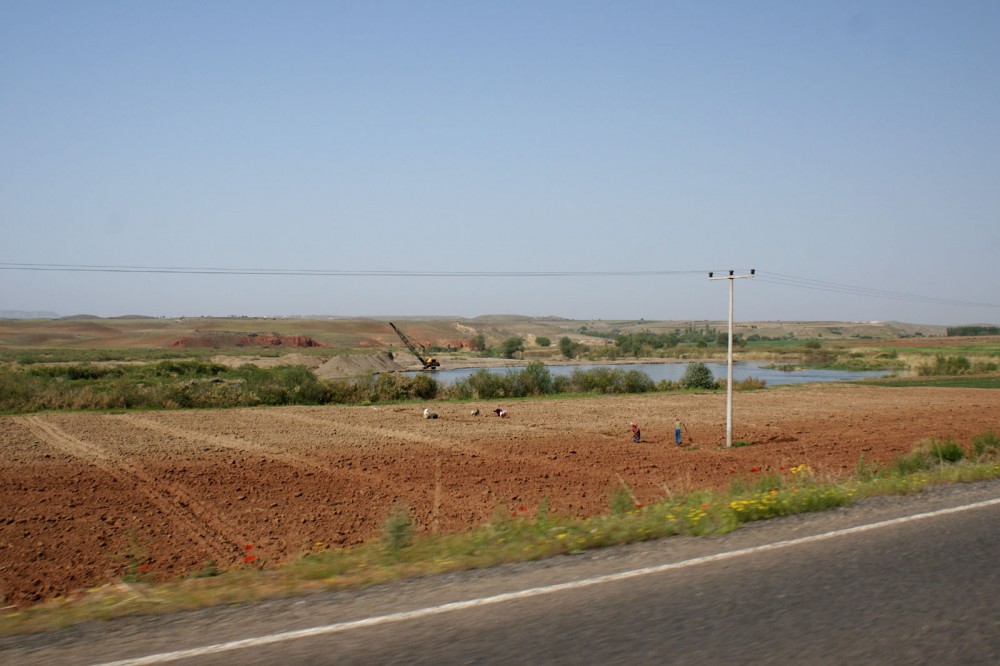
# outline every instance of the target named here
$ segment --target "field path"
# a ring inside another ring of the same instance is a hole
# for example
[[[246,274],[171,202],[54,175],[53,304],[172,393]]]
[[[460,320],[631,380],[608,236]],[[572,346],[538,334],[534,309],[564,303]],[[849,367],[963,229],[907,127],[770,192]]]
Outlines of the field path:
[[[73,436],[38,416],[22,416],[15,419],[23,425],[39,440],[67,454],[91,463],[124,485],[132,486],[149,500],[168,519],[183,529],[207,552],[219,562],[231,562],[246,541],[245,537],[232,531],[217,515],[191,496],[183,486],[158,480],[123,456],[112,453],[98,445]]]
[[[331,472],[330,465],[319,461],[319,459],[308,457],[264,445],[244,438],[225,435],[213,435],[158,422],[152,418],[129,414],[115,416],[115,420],[124,421],[136,427],[143,428],[171,436],[195,442],[199,442],[247,453],[256,453],[296,468],[307,469],[326,474]],[[363,484],[382,483],[383,478],[376,474],[354,469],[337,468],[336,473],[340,476],[350,477]]]
[[[426,435],[410,431],[380,426],[356,426],[338,422],[334,425],[327,419],[300,414],[286,413],[277,413],[275,418],[305,423],[329,426],[332,435],[342,435],[346,433],[368,437],[383,437],[387,440],[429,445],[436,448],[452,450],[470,448],[463,442],[440,435]]]

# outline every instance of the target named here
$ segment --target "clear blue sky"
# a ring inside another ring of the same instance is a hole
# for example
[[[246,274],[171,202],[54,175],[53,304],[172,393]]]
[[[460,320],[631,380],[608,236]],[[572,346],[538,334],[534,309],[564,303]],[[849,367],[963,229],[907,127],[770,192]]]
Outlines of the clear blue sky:
[[[1,263],[436,272],[603,271],[700,271],[681,275],[520,277],[255,276],[0,270],[0,310],[41,310],[104,315],[459,315],[510,313],[588,318],[725,319],[727,287],[700,272],[733,268],[929,298],[875,298],[858,289],[790,287],[786,278],[737,282],[736,319],[897,320],[920,323],[1000,323],[1000,307],[970,307],[956,302],[1000,304],[1000,1],[849,1],[689,2],[571,1],[143,2],[0,0],[0,259]]]

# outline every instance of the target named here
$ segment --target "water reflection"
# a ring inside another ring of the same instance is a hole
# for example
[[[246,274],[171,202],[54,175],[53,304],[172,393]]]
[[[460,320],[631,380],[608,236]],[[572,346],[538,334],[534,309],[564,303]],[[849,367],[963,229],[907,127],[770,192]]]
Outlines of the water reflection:
[[[831,370],[827,369],[809,369],[785,371],[762,367],[770,363],[758,362],[734,362],[733,371],[734,382],[751,377],[764,380],[768,386],[820,382],[834,382],[887,376],[892,372],[887,370],[865,371]],[[570,376],[574,370],[590,370],[598,368],[620,369],[624,371],[637,370],[644,372],[654,381],[658,382],[665,379],[675,381],[682,378],[689,363],[636,363],[623,364],[551,365],[547,367],[552,376]],[[483,368],[440,369],[433,375],[443,384],[451,384],[478,371]],[[727,372],[727,363],[705,363],[716,379],[725,379]],[[484,368],[490,372],[501,373],[521,370],[524,366],[500,368]]]

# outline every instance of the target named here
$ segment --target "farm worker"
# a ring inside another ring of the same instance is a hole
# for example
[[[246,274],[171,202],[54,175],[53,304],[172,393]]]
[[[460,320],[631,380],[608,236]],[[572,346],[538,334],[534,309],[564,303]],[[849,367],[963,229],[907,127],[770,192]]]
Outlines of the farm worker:
[[[427,408],[426,407],[423,411],[423,417],[426,419],[434,419],[438,418],[438,417],[437,413],[432,412]]]
[[[492,411],[499,417],[504,418],[508,416],[508,411],[504,409],[501,408],[497,408]]]
[[[632,422],[630,425],[632,433],[632,441],[638,444],[641,440],[641,433],[639,428],[636,423]]]
[[[675,418],[675,442],[676,446],[681,446],[681,438],[682,424],[679,418]]]

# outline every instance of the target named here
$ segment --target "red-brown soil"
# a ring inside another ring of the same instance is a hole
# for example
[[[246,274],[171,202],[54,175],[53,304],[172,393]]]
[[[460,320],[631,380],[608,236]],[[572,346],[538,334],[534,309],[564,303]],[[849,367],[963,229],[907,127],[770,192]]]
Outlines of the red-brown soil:
[[[180,348],[200,348],[249,347],[255,346],[264,347],[278,347],[309,348],[333,346],[328,343],[321,342],[307,336],[271,334],[208,332],[200,335],[183,337],[171,343],[169,347]]]
[[[827,385],[785,388],[735,395],[734,438],[757,445],[724,450],[716,447],[725,440],[725,396],[721,394],[595,398],[505,403],[511,418],[492,416],[493,404],[433,404],[439,420],[422,419],[423,406],[333,407],[90,414],[82,413],[0,417],[0,595],[4,605],[23,605],[119,579],[131,565],[158,579],[188,574],[213,561],[223,567],[241,564],[248,552],[268,566],[314,547],[351,545],[374,537],[393,503],[407,502],[423,531],[463,530],[485,523],[496,510],[533,512],[545,496],[556,515],[586,516],[607,512],[609,490],[624,480],[644,504],[696,487],[725,488],[735,476],[807,463],[827,479],[850,475],[863,452],[866,461],[883,465],[925,438],[951,436],[964,444],[981,431],[1000,428],[1000,401],[995,390],[898,388]],[[687,425],[686,449],[673,446],[673,417]],[[641,424],[643,443],[630,443],[629,421]],[[470,415],[477,406],[485,416]]]

